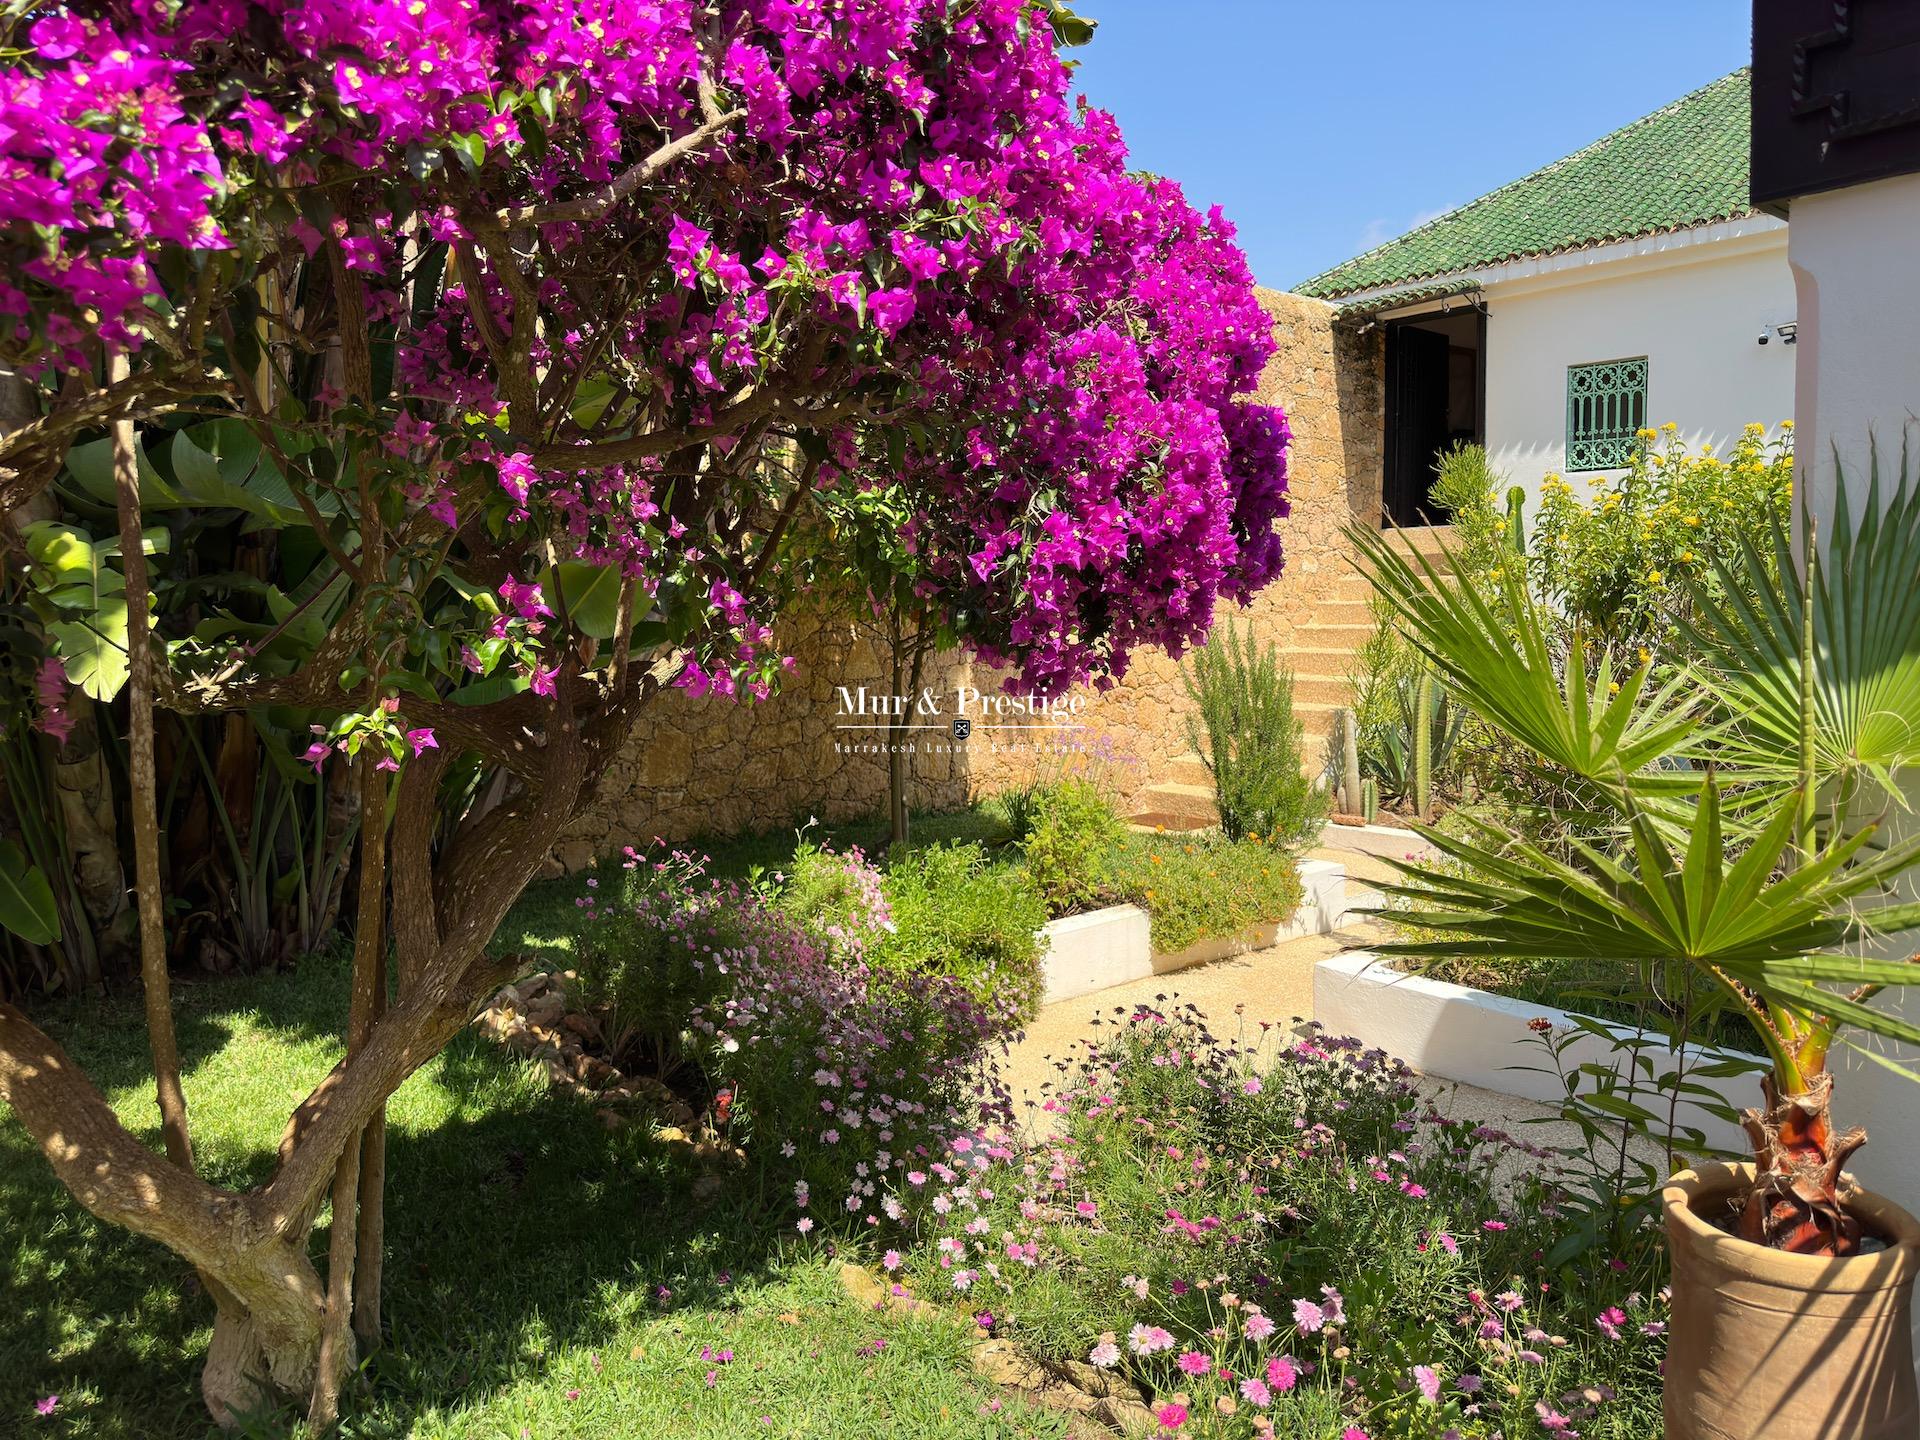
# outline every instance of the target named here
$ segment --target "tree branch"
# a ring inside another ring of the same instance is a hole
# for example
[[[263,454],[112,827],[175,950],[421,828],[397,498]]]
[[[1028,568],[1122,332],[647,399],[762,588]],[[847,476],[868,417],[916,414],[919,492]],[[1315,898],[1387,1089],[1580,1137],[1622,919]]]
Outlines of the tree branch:
[[[598,220],[661,173],[671,162],[693,151],[746,116],[744,107],[714,114],[692,132],[665,143],[606,184],[581,197],[561,202],[549,201],[503,209],[495,213],[496,220],[505,227],[559,223],[585,223]]]
[[[136,869],[140,955],[146,1020],[166,1150],[171,1162],[187,1172],[194,1167],[170,996],[161,887],[154,745],[154,661],[150,628],[147,573],[138,484],[136,439],[132,420],[121,417],[112,427],[111,444],[127,612],[129,736],[128,763]],[[124,354],[115,354],[108,364],[115,382],[127,379],[129,363]]]

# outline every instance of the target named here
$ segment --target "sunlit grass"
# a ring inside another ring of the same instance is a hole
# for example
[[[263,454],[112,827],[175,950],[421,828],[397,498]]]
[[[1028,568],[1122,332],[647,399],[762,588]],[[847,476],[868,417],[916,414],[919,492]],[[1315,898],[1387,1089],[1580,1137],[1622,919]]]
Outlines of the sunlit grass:
[[[690,1200],[692,1175],[674,1155],[632,1130],[609,1134],[587,1105],[549,1090],[529,1065],[467,1033],[405,1084],[392,1100],[386,1312],[391,1343],[365,1367],[344,1434],[361,1437],[532,1437],[996,1436],[1061,1434],[1058,1420],[997,1397],[966,1370],[964,1326],[879,1318],[843,1296],[827,1249],[794,1236],[743,1182],[705,1207]],[[160,1440],[209,1434],[196,1383],[212,1312],[189,1267],[158,1246],[92,1220],[61,1189],[19,1126],[0,1116],[0,1435]],[[180,986],[180,1033],[200,1168],[219,1184],[255,1184],[268,1172],[285,1115],[338,1059],[347,988],[343,961],[315,957],[290,974]],[[98,1081],[123,1119],[157,1145],[158,1130],[138,1003],[125,999],[47,1007],[41,1018]],[[291,1415],[264,1422],[259,1434],[290,1434]],[[701,1347],[734,1352],[726,1365],[700,1359]],[[51,1418],[35,1415],[36,1401],[61,1396]],[[324,1218],[313,1249],[325,1252]]]

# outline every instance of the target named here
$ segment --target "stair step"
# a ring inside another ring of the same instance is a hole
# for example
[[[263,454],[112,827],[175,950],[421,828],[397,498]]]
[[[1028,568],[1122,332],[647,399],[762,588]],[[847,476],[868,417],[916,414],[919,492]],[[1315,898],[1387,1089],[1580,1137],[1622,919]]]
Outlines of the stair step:
[[[1326,676],[1344,674],[1354,658],[1356,651],[1355,647],[1314,645],[1284,648],[1281,653],[1281,660],[1292,669],[1296,675],[1315,675]]]
[[[1372,630],[1372,612],[1370,606],[1364,601],[1321,600],[1315,604],[1314,611],[1315,624],[1326,625],[1360,626]]]
[[[1353,689],[1352,683],[1343,676],[1337,678],[1300,675],[1296,675],[1294,683],[1294,697],[1297,709],[1304,702],[1317,702],[1336,706],[1350,703]]]
[[[1166,781],[1148,787],[1141,796],[1141,802],[1147,813],[1183,818],[1201,818],[1210,822],[1217,819],[1218,811],[1215,793],[1210,785],[1195,785]]]
[[[1455,527],[1448,525],[1421,527],[1393,528],[1385,532],[1389,541],[1409,552],[1425,555],[1430,558],[1441,558],[1444,551],[1457,550],[1460,543]]]
[[[1206,787],[1210,789],[1212,785],[1212,777],[1204,759],[1197,753],[1189,751],[1174,757],[1169,763],[1165,778],[1171,783]]]

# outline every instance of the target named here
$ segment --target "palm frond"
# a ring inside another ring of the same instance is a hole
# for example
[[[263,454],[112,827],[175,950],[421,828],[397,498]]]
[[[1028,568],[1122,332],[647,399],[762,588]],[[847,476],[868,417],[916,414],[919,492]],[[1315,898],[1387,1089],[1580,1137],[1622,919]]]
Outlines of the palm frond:
[[[1485,820],[1466,821],[1463,834],[1415,827],[1456,866],[1391,861],[1408,880],[1384,887],[1402,906],[1378,912],[1427,936],[1380,945],[1379,954],[1430,959],[1588,960],[1637,967],[1650,959],[1684,963],[1744,1004],[1753,995],[1799,1015],[1842,1020],[1875,1035],[1902,1040],[1920,1028],[1826,987],[1920,984],[1920,964],[1867,960],[1834,952],[1861,934],[1862,919],[1849,912],[1852,901],[1884,891],[1896,876],[1920,861],[1920,838],[1873,851],[1871,826],[1806,856],[1798,851],[1799,794],[1777,797],[1745,849],[1728,857],[1719,782],[1707,776],[1685,848],[1677,850],[1630,797],[1624,796],[1631,841],[1618,855],[1575,841],[1563,857]],[[1920,905],[1869,910],[1878,935],[1920,928]]]
[[[1507,576],[1492,602],[1470,583],[1443,577],[1423,554],[1410,558],[1377,530],[1355,525],[1348,531],[1409,641],[1433,663],[1450,692],[1489,724],[1553,765],[1587,780],[1612,786],[1622,772],[1633,773],[1675,755],[1696,725],[1684,677],[1675,677],[1649,693],[1646,666],[1615,671],[1611,656],[1601,656],[1590,681],[1584,644],[1577,635],[1565,664],[1555,665],[1547,618],[1519,575]]]
[[[1696,616],[1690,635],[1702,659],[1701,673],[1731,720],[1715,746],[1727,762],[1748,774],[1783,780],[1800,764],[1802,684],[1811,681],[1813,774],[1822,787],[1864,776],[1896,803],[1904,803],[1895,773],[1920,761],[1920,494],[1903,441],[1899,477],[1884,497],[1877,447],[1871,452],[1866,499],[1857,518],[1836,459],[1836,503],[1828,534],[1816,535],[1809,517],[1805,554],[1798,553],[1780,525],[1769,538],[1772,562],[1752,539],[1744,539],[1738,557],[1713,557],[1721,594],[1696,593]],[[1811,677],[1802,637],[1811,629]]]

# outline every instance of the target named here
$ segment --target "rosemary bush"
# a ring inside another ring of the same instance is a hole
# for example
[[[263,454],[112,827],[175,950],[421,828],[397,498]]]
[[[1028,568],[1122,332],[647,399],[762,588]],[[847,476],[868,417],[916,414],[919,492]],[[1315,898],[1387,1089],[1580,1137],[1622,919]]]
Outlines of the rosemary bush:
[[[1226,621],[1215,627],[1206,645],[1195,651],[1182,679],[1195,708],[1187,722],[1188,742],[1201,757],[1214,781],[1222,831],[1231,839],[1258,834],[1289,845],[1307,842],[1316,832],[1326,813],[1326,800],[1303,771],[1301,760],[1301,724],[1293,709],[1293,675],[1279,660],[1276,645],[1256,643],[1247,629]]]

